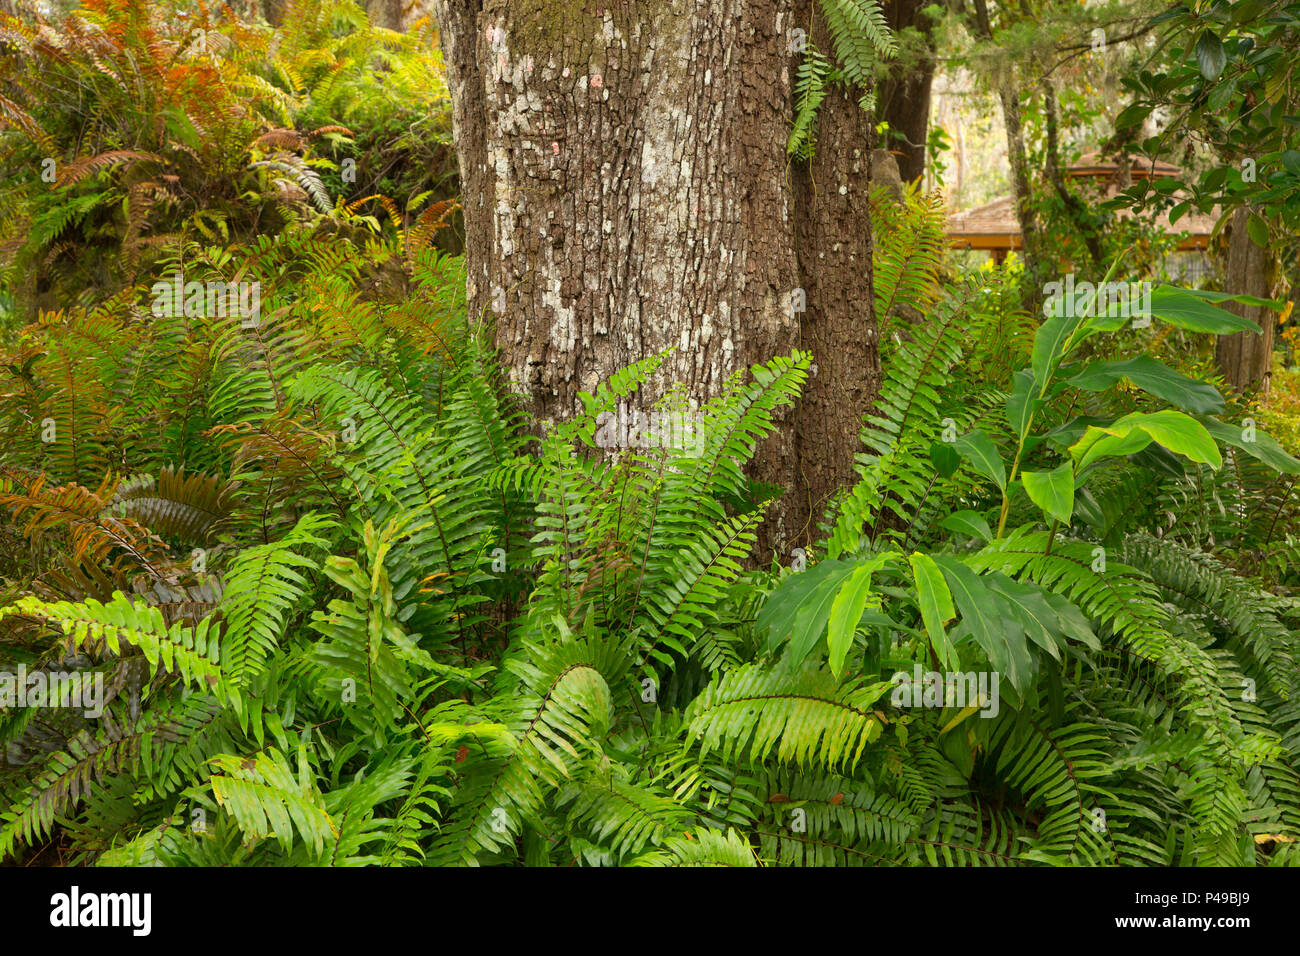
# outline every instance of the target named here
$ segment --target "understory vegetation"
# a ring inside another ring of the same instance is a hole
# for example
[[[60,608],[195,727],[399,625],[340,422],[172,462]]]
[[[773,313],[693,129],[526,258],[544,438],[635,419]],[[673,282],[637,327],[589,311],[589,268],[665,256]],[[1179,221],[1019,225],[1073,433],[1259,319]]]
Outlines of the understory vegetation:
[[[0,155],[21,174],[4,186],[5,274],[0,300],[0,660],[6,673],[75,673],[76,690],[102,682],[103,708],[0,705],[0,855],[13,862],[105,865],[1283,865],[1300,861],[1300,586],[1294,414],[1237,397],[1207,379],[1204,343],[1251,325],[1220,307],[1231,295],[1156,286],[1147,323],[1082,298],[1045,317],[1022,312],[1015,265],[960,273],[946,257],[943,200],[914,188],[873,196],[883,390],[863,416],[855,482],[832,503],[809,550],[758,554],[759,527],[781,492],[752,480],[746,466],[809,379],[812,356],[800,351],[752,367],[696,412],[671,393],[656,410],[690,417],[691,440],[609,449],[599,434],[665,358],[653,355],[583,395],[584,413],[557,423],[530,422],[499,372],[489,319],[467,313],[454,193],[443,179],[450,125],[433,35],[379,32],[349,0],[300,0],[272,53],[268,34],[207,9],[200,35],[240,52],[216,61],[193,47],[191,26],[140,0],[91,0],[59,23],[3,22]],[[972,675],[960,701],[936,675]],[[391,145],[417,115],[432,132]]]

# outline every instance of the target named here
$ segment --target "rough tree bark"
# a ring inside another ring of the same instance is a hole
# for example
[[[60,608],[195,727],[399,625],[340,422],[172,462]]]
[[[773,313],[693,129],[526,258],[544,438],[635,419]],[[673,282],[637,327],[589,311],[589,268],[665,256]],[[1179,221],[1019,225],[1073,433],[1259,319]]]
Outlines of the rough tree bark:
[[[405,0],[367,0],[364,4],[370,21],[374,25],[399,32],[403,31]]]
[[[808,542],[826,499],[849,479],[862,414],[878,389],[880,372],[872,303],[870,226],[867,211],[870,159],[870,119],[843,96],[828,97],[822,108],[816,157],[805,167],[790,168],[785,151],[793,114],[793,74],[802,29],[824,50],[831,47],[807,0],[439,0],[435,3],[452,97],[466,230],[470,314],[493,313],[506,371],[539,420],[567,418],[578,409],[577,396],[628,363],[672,346],[676,349],[640,400],[643,409],[673,383],[682,383],[697,402],[713,397],[732,372],[797,347],[812,349],[816,368],[800,405],[759,453],[753,475],[790,491],[770,513],[765,546],[787,559],[789,549]]]
[[[1236,314],[1254,321],[1262,330],[1262,334],[1243,332],[1218,337],[1216,344],[1216,363],[1224,378],[1237,390],[1256,389],[1260,392],[1268,391],[1271,379],[1271,365],[1277,313],[1265,307],[1250,306],[1234,302],[1224,302],[1224,306]],[[1249,207],[1241,207],[1234,212],[1230,231],[1226,268],[1226,288],[1231,292],[1266,298],[1272,298],[1274,269],[1271,254],[1251,241],[1246,226],[1251,214]]]

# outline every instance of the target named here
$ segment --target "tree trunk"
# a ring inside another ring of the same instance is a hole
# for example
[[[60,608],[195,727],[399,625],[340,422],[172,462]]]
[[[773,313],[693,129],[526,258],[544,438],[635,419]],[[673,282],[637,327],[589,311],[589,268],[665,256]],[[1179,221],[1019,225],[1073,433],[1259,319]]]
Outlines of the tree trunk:
[[[1216,344],[1216,362],[1225,379],[1237,390],[1257,389],[1261,393],[1269,390],[1276,314],[1266,307],[1250,306],[1234,302],[1225,302],[1224,306],[1233,313],[1251,320],[1260,326],[1262,333],[1242,332],[1218,337]],[[1240,207],[1233,213],[1226,268],[1226,290],[1271,299],[1273,280],[1273,264],[1268,251],[1257,246],[1249,237],[1246,226],[1251,214],[1249,207]]]
[[[470,315],[496,314],[496,336],[508,374],[539,421],[564,419],[579,410],[578,396],[623,366],[672,346],[675,350],[638,401],[643,411],[672,384],[681,383],[695,402],[715,396],[732,372],[797,347],[812,349],[816,368],[799,407],[759,451],[753,476],[789,492],[770,513],[764,547],[788,559],[789,548],[808,543],[827,498],[849,479],[862,415],[878,388],[880,375],[871,289],[871,236],[867,212],[870,118],[841,95],[828,97],[822,107],[817,154],[805,167],[790,169],[785,150],[793,115],[793,77],[801,29],[829,50],[823,27],[812,28],[809,0],[724,0],[706,5],[684,0],[436,0],[451,95],[463,193]]]
[[[1060,161],[1059,132],[1059,110],[1056,90],[1051,78],[1043,78],[1040,83],[1043,94],[1046,137],[1045,150],[1045,171],[1051,184],[1088,251],[1092,270],[1099,276],[1104,274],[1106,268],[1099,230],[1089,221],[1088,211],[1081,200],[1070,191]]]
[[[889,143],[888,148],[895,153],[901,178],[905,182],[911,182],[924,174],[931,102],[931,89],[936,61],[929,54],[918,64],[894,64],[890,78],[881,83],[878,93],[880,118],[888,123],[891,131],[901,135],[902,141]],[[913,27],[924,35],[928,47],[932,44],[933,21],[920,13],[927,4],[919,0],[887,0],[883,7],[891,28],[897,33]]]
[[[373,25],[399,32],[403,31],[403,18],[404,0],[367,0],[365,6],[369,20]]]
[[[263,16],[268,24],[274,27],[279,27],[282,22],[285,10],[286,0],[261,0],[261,8]]]
[[[1041,304],[1041,285],[1043,278],[1044,263],[1037,220],[1032,208],[1032,193],[1029,179],[1020,105],[1020,96],[1013,70],[1009,67],[996,77],[994,84],[1001,103],[1015,205],[1022,243],[1021,251],[1025,264],[1025,274],[1023,287],[1025,304],[1030,312],[1036,314]],[[977,36],[990,43],[995,41],[986,0],[976,0],[972,26]]]

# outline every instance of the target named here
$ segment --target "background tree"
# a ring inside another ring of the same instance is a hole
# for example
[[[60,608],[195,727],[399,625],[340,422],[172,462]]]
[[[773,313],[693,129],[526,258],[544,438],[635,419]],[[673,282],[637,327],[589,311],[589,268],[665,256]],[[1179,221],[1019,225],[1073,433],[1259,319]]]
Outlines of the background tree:
[[[934,16],[942,9],[921,0],[889,0],[884,7],[891,30],[899,37],[900,53],[880,83],[878,101],[881,120],[888,123],[891,138],[887,145],[897,158],[901,179],[905,182],[913,181],[924,173],[931,106],[931,87],[936,68],[934,32]]]
[[[402,0],[368,0],[366,7],[367,15],[371,22],[378,26],[401,32],[404,28],[404,18],[406,3]]]
[[[967,67],[998,100],[1006,144],[1009,181],[1020,231],[1025,265],[1024,300],[1031,311],[1037,311],[1042,283],[1066,263],[1062,238],[1067,235],[1079,245],[1069,266],[1105,271],[1113,251],[1103,248],[1103,231],[1114,228],[1113,217],[1096,215],[1095,199],[1079,195],[1068,183],[1062,151],[1062,94],[1070,95],[1086,76],[1102,86],[1099,76],[1114,76],[1128,65],[1115,51],[1126,50],[1149,31],[1150,4],[1145,0],[1118,2],[1087,9],[1050,0],[1019,0],[999,3],[986,0],[957,0],[954,6],[955,22],[965,32],[956,34],[954,64]]]
[[[1295,236],[1300,222],[1300,101],[1296,81],[1300,55],[1300,2],[1248,0],[1240,3],[1217,3],[1175,7],[1153,18],[1161,39],[1148,67],[1134,72],[1127,82],[1135,101],[1120,113],[1115,124],[1122,130],[1138,126],[1158,109],[1169,115],[1160,132],[1143,142],[1143,151],[1163,157],[1207,152],[1214,158],[1171,186],[1185,190],[1189,197],[1177,203],[1144,184],[1135,184],[1128,197],[1131,204],[1171,206],[1170,219],[1175,221],[1193,207],[1207,213],[1217,207],[1225,223],[1230,223],[1226,275],[1228,290],[1268,299],[1283,292],[1300,243]],[[1268,387],[1275,322],[1272,311],[1246,302],[1229,306],[1261,326],[1261,333],[1245,332],[1219,338],[1216,353],[1220,371],[1235,388]]]

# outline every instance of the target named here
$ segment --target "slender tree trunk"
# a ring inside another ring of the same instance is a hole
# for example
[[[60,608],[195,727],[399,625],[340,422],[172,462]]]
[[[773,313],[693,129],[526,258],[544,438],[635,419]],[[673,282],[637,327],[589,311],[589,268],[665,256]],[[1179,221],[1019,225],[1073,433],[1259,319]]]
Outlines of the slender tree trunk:
[[[1216,362],[1225,379],[1237,390],[1257,389],[1266,393],[1270,384],[1276,314],[1266,307],[1257,307],[1227,301],[1224,306],[1236,314],[1254,321],[1262,329],[1262,333],[1242,332],[1218,337],[1216,344]],[[1273,262],[1268,251],[1259,247],[1250,239],[1246,227],[1252,211],[1247,207],[1240,207],[1233,213],[1226,268],[1226,287],[1228,291],[1267,298],[1273,295]]]
[[[1019,101],[1019,94],[1013,82],[1008,81],[999,85],[998,94],[1001,102],[1008,148],[1008,155],[1019,223],[1028,273],[1036,276],[1041,274],[1041,256],[1037,220],[1032,210],[1032,190],[1030,186]]]
[[[1104,273],[1106,266],[1102,261],[1104,256],[1099,232],[1087,220],[1087,211],[1080,199],[1069,190],[1060,161],[1058,100],[1055,87],[1051,79],[1045,78],[1041,82],[1044,99],[1044,112],[1046,132],[1046,171],[1048,179],[1086,246],[1093,270],[1101,270],[1098,275]]]
[[[931,89],[936,61],[928,54],[920,63],[894,67],[891,77],[880,84],[878,95],[880,118],[889,123],[890,129],[903,137],[902,142],[892,141],[886,146],[896,155],[901,179],[908,183],[921,176],[925,170],[926,150],[931,102]],[[921,0],[887,0],[883,7],[891,27],[897,34],[908,28],[916,28],[926,37],[927,47],[932,41],[933,22],[921,12],[927,4]]]
[[[578,410],[578,395],[629,363],[670,347],[675,349],[639,401],[642,409],[677,382],[699,403],[714,396],[733,372],[797,347],[811,348],[817,368],[800,406],[759,452],[754,476],[790,492],[770,514],[766,545],[786,559],[790,548],[806,543],[829,495],[849,480],[861,417],[880,384],[871,288],[871,237],[867,210],[870,119],[843,96],[828,97],[822,108],[817,156],[805,167],[790,168],[785,151],[793,114],[793,73],[803,35],[830,49],[807,0],[654,0],[436,0],[451,93],[464,199],[470,314],[493,313],[506,371],[539,420],[567,418]]]
[[[1044,262],[1037,220],[1032,209],[1032,191],[1030,186],[1020,107],[1019,91],[1012,70],[1009,68],[995,79],[995,86],[1002,109],[1013,193],[1022,242],[1022,254],[1025,261],[1025,298],[1031,312],[1037,312],[1040,298],[1039,290],[1043,275]],[[985,41],[993,42],[994,37],[986,0],[975,0],[974,18],[971,22],[975,34]]]

